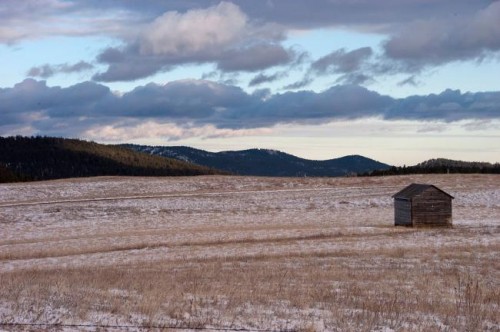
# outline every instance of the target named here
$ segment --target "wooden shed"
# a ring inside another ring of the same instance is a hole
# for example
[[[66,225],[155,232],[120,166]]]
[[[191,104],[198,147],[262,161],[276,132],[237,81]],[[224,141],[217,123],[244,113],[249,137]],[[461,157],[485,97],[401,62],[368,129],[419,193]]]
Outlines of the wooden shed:
[[[425,184],[417,184],[413,183],[391,197],[394,197],[395,226],[452,226],[452,200],[454,197],[433,185]]]

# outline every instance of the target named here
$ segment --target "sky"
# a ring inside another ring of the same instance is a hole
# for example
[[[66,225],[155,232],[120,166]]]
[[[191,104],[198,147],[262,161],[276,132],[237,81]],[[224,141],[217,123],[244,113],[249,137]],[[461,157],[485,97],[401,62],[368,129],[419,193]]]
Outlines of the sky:
[[[1,0],[0,6],[0,136],[37,135],[86,139],[107,144],[130,143],[153,145],[185,145],[210,151],[238,150],[250,148],[276,149],[304,158],[322,160],[357,154],[395,165],[412,165],[432,158],[500,162],[500,0],[278,0]]]

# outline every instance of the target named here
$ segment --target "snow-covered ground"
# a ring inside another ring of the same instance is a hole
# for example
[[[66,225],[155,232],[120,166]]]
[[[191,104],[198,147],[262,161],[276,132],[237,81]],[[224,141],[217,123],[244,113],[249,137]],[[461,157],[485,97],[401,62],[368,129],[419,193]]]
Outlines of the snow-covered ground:
[[[412,176],[365,178],[270,178],[242,177],[119,178],[109,177],[0,185],[0,323],[35,323],[67,325],[104,325],[293,330],[451,330],[473,328],[500,331],[500,235],[500,175],[419,175]],[[417,229],[394,227],[392,195],[411,182],[434,184],[453,195],[453,229]],[[82,303],[75,307],[73,296]]]

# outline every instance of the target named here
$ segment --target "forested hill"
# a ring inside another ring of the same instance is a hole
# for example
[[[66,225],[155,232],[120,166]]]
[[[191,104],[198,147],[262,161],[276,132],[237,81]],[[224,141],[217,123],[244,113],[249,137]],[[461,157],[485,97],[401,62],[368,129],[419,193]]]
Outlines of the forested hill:
[[[125,146],[134,150],[160,156],[174,158],[226,171],[234,174],[256,176],[288,176],[292,177],[315,176],[343,176],[383,169],[389,169],[389,165],[365,157],[355,155],[320,161],[303,159],[280,151],[264,149],[253,149],[238,151],[226,151],[214,153],[189,147],[175,146],[146,146],[129,144]]]
[[[396,175],[417,174],[464,173],[462,174],[471,173],[479,173],[500,174],[500,163],[476,162],[472,162],[453,160],[441,158],[433,159],[425,161],[413,166],[396,167],[392,167],[388,169],[369,172],[362,174],[365,176]]]
[[[220,174],[220,172],[209,168],[173,159],[155,156],[130,150],[122,147],[106,145],[81,140],[45,137],[18,137],[0,137],[0,182],[8,182],[55,179],[77,177],[119,175],[128,176],[181,176],[211,174]]]

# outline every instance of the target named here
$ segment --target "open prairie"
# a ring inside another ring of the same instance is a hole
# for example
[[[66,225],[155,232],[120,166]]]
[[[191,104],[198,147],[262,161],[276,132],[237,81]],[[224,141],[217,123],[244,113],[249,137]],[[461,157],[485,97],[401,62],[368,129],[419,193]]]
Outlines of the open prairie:
[[[149,327],[163,328],[247,330],[361,331],[500,331],[500,175],[417,175],[411,176],[364,178],[269,178],[214,176],[167,178],[97,178],[0,185],[0,329],[12,330],[37,329],[109,329],[145,330]],[[452,228],[394,228],[392,195],[412,182],[434,184],[454,196]]]

